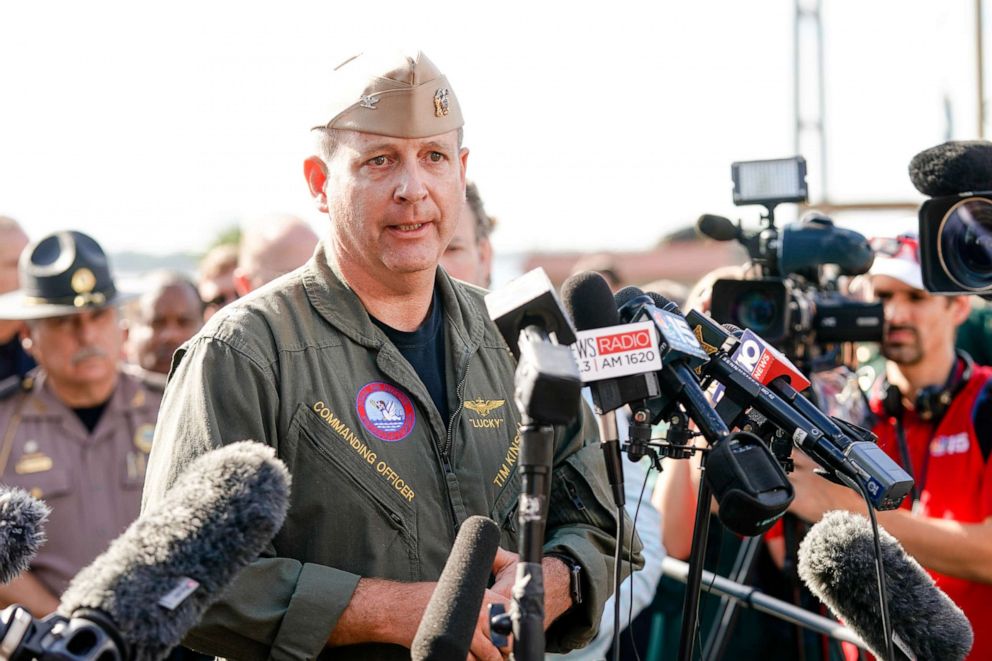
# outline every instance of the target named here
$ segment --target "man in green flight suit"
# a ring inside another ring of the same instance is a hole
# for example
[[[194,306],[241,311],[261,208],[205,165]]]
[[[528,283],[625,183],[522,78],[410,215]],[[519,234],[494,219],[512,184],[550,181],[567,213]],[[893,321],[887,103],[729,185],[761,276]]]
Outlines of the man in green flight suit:
[[[148,470],[143,506],[155,505],[193,458],[226,443],[250,438],[273,446],[294,477],[287,521],[263,556],[244,571],[185,641],[199,650],[232,658],[408,658],[412,640],[460,525],[469,515],[488,515],[502,527],[502,539],[485,602],[508,603],[517,563],[518,414],[513,404],[514,361],[485,309],[482,290],[452,280],[438,265],[464,203],[467,150],[461,146],[462,113],[449,83],[431,61],[419,53],[412,56],[362,54],[336,68],[331,85],[330,107],[315,129],[316,153],[304,162],[305,177],[318,208],[330,217],[330,234],[306,265],[223,309],[175,355]],[[592,637],[611,588],[616,521],[589,412],[556,436],[551,501],[544,551],[548,651],[581,647]],[[483,611],[470,648],[474,659],[498,659],[507,652],[491,645]],[[638,542],[634,542],[634,565],[641,562]]]

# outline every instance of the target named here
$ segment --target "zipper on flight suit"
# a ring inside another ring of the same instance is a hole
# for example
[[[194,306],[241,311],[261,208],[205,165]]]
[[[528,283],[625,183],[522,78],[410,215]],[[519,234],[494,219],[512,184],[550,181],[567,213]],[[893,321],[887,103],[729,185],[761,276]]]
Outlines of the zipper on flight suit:
[[[453,444],[453,432],[455,420],[458,415],[464,408],[464,389],[467,379],[469,368],[471,361],[469,360],[461,379],[456,388],[456,395],[458,402],[458,406],[451,415],[447,426],[445,443],[440,452],[443,466],[446,473],[453,473],[450,462],[450,454]]]

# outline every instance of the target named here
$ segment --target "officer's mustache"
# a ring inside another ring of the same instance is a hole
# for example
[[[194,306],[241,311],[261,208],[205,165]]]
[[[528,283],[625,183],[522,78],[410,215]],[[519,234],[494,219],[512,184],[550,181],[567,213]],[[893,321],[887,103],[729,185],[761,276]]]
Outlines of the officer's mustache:
[[[107,356],[106,351],[97,347],[85,347],[79,351],[73,356],[71,361],[74,365],[90,358],[103,358]]]

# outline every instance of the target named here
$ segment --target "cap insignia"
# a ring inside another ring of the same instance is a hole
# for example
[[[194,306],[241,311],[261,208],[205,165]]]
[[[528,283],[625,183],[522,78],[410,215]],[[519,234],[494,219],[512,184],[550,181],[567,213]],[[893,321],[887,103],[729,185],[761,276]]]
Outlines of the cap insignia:
[[[80,268],[73,273],[70,283],[72,290],[78,294],[86,294],[92,291],[96,284],[96,277],[90,269],[86,268]]]
[[[446,88],[440,88],[436,90],[434,97],[434,105],[435,117],[439,118],[448,115],[449,111],[449,90]]]
[[[371,95],[364,95],[360,97],[360,105],[361,107],[374,110],[377,109],[376,105],[380,100],[379,96]]]

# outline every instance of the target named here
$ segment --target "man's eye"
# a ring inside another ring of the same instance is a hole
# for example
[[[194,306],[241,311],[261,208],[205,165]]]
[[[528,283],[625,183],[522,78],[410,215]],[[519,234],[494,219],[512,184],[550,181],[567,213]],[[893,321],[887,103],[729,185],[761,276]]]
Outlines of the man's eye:
[[[387,160],[385,156],[380,155],[370,159],[369,163],[375,166],[382,166],[386,164]]]
[[[439,162],[443,160],[444,156],[442,153],[436,151],[432,151],[429,155],[430,160],[433,162]]]

